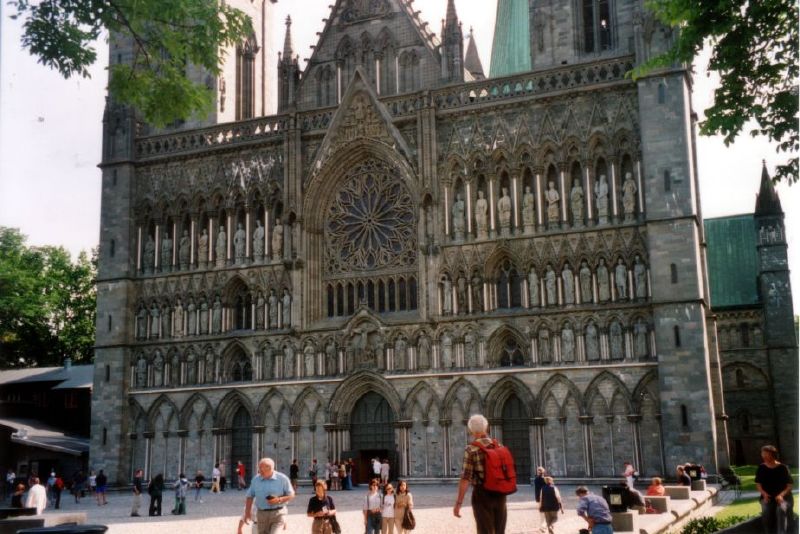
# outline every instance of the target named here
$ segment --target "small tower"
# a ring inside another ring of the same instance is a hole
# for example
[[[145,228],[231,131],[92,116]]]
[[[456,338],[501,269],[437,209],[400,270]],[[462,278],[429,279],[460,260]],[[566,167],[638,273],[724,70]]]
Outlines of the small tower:
[[[296,101],[296,94],[299,83],[300,75],[298,61],[298,57],[294,55],[291,34],[291,17],[287,15],[285,37],[283,51],[279,56],[278,69],[278,86],[279,90],[278,99],[278,113],[286,112]]]
[[[448,0],[446,18],[443,22],[442,35],[442,80],[449,83],[460,83],[464,81],[464,42],[462,29],[455,8],[454,0]]]
[[[474,80],[481,80],[485,79],[485,75],[480,58],[478,54],[477,48],[474,37],[473,29],[471,27],[470,31],[465,59],[465,68],[472,76]]]

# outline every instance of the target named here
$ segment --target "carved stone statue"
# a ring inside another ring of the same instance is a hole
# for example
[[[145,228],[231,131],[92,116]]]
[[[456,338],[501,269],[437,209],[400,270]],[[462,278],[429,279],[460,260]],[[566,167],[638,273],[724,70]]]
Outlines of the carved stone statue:
[[[268,344],[263,347],[262,352],[262,359],[263,379],[268,380],[275,378],[274,371],[273,363],[274,353],[271,345]]]
[[[394,369],[400,371],[406,370],[407,362],[407,343],[403,337],[398,337],[395,343],[394,352]]]
[[[465,219],[464,217],[465,207],[461,193],[457,193],[455,202],[452,207],[452,214],[453,236],[453,240],[464,240]]]
[[[257,297],[255,306],[256,310],[256,328],[260,330],[265,328],[265,304],[266,302],[264,298],[263,293],[259,291]]]
[[[441,361],[441,365],[442,369],[449,369],[453,367],[455,363],[453,359],[453,345],[452,338],[449,333],[445,332],[441,340],[441,355],[442,353]]]
[[[282,303],[282,328],[289,328],[291,325],[291,316],[292,298],[289,292],[288,288],[284,288],[283,292]]]
[[[190,299],[187,306],[187,333],[191,336],[196,335],[197,331],[196,325],[197,321],[197,313],[196,306],[194,300]]]
[[[268,300],[268,306],[269,322],[268,329],[276,329],[278,326],[278,300],[274,289],[270,289],[270,294]]]
[[[199,317],[200,323],[199,332],[202,336],[208,333],[209,323],[209,310],[207,301],[203,300],[200,306]]]
[[[464,337],[464,352],[465,364],[467,368],[472,368],[477,367],[478,364],[476,356],[476,340],[475,335],[471,332],[467,332]]]
[[[208,259],[209,249],[209,239],[207,231],[204,227],[198,241],[198,258],[197,256],[198,263],[201,267],[205,267],[207,263]]]
[[[503,187],[501,196],[497,203],[499,223],[502,235],[506,236],[510,235],[512,208],[511,197],[508,194],[508,188]]]
[[[194,354],[190,353],[187,357],[186,362],[186,384],[195,384],[197,380],[196,377],[196,365],[195,358]]]
[[[157,387],[165,385],[165,363],[163,358],[160,352],[157,352],[152,364],[153,374],[153,385]],[[173,382],[177,384],[177,379]]]
[[[599,180],[595,187],[595,194],[597,210],[598,222],[600,225],[608,224],[609,209],[608,202],[609,187],[605,175],[600,175]]]
[[[540,306],[539,283],[538,275],[534,267],[531,268],[528,274],[529,307],[534,308]]]
[[[479,313],[483,311],[483,282],[477,271],[473,275],[471,282],[472,300],[472,309],[473,313]]]
[[[642,319],[638,319],[634,326],[634,347],[636,358],[644,358],[649,355],[647,339],[647,326]]]
[[[535,225],[535,199],[530,186],[526,186],[522,204],[522,215],[524,230],[525,233],[533,233]]]
[[[279,218],[277,218],[272,233],[271,245],[272,249],[272,257],[273,261],[278,261],[282,259],[283,255],[283,236],[284,228]]]
[[[620,323],[616,321],[611,323],[609,335],[610,339],[610,345],[611,359],[618,360],[624,358],[624,353],[622,329]]]
[[[475,206],[475,215],[477,234],[477,239],[487,239],[488,235],[488,205],[487,201],[484,197],[484,192],[480,190],[476,193],[478,197]]]
[[[610,286],[609,273],[604,258],[600,258],[596,272],[597,276],[599,302],[607,302],[610,298]]]
[[[563,297],[565,304],[575,304],[574,278],[574,275],[568,263],[566,263],[562,271]]]
[[[573,182],[573,186],[570,193],[570,201],[574,227],[582,227],[584,220],[584,192],[579,179],[575,179]]]
[[[643,299],[647,297],[646,276],[646,267],[642,262],[640,256],[636,254],[634,261],[634,277],[635,295],[637,299]]]
[[[466,314],[468,310],[468,306],[467,291],[468,291],[467,282],[466,278],[461,274],[457,280],[456,292],[457,296],[457,307],[459,315]]]
[[[215,355],[210,349],[205,356],[205,377],[206,383],[214,383],[216,380],[216,374]]]
[[[212,308],[212,333],[217,334],[221,333],[222,329],[222,305],[219,296],[217,296],[214,301]]]
[[[560,195],[556,189],[554,182],[550,181],[548,187],[548,189],[545,194],[545,198],[547,202],[548,223],[551,225],[557,225],[560,219]]]
[[[224,267],[226,263],[227,257],[227,237],[224,225],[221,225],[217,238],[215,247],[216,259],[216,263],[217,267]]]
[[[295,371],[294,350],[291,345],[286,345],[284,348],[284,377],[289,378],[293,378],[295,375]]]
[[[628,281],[627,268],[623,262],[622,258],[619,258],[615,269],[615,286],[618,299],[622,300],[627,298],[627,283]]]
[[[591,270],[590,269],[587,262],[583,260],[579,271],[580,289],[580,298],[582,303],[591,303],[593,299],[592,282]]]
[[[544,329],[539,331],[538,336],[538,349],[540,361],[542,363],[551,363],[550,339],[550,335],[548,329]]]
[[[172,333],[171,317],[171,308],[165,304],[161,310],[161,328],[160,326],[161,337],[164,338],[170,337]]]
[[[240,222],[239,223],[233,239],[235,263],[240,266],[245,261],[246,243],[247,236]]]
[[[549,263],[547,267],[545,283],[546,289],[546,297],[547,295],[546,305],[549,306],[558,305],[557,293],[556,280],[556,275],[551,265]]]
[[[561,336],[561,351],[562,361],[567,362],[575,362],[575,343],[574,332],[570,326],[566,326],[562,331]]]
[[[179,259],[180,269],[184,270],[188,269],[190,261],[191,247],[191,242],[188,230],[184,230],[179,243]]]
[[[442,279],[442,286],[443,290],[442,295],[443,300],[442,303],[442,311],[443,315],[448,315],[452,314],[452,283],[448,277],[444,276]]]
[[[283,378],[285,375],[285,354],[282,352],[277,352],[273,360],[273,378]]]
[[[338,374],[338,360],[335,342],[331,338],[325,347],[326,359],[326,374],[330,376],[334,376]]]
[[[160,311],[157,305],[153,303],[150,309],[150,339],[155,339],[160,337]]]
[[[586,354],[586,359],[589,361],[596,361],[600,359],[600,354],[598,337],[598,333],[594,323],[590,323],[586,328],[585,336]]]
[[[623,201],[622,199],[624,214],[624,220],[627,222],[633,221],[635,213],[637,188],[636,184],[632,177],[631,173],[627,172],[622,186],[623,192]]]
[[[147,312],[144,307],[140,307],[137,316],[136,327],[137,325],[137,339],[145,339],[147,335]]]
[[[154,268],[155,256],[155,243],[151,235],[148,235],[144,245],[143,255],[142,262],[142,268],[145,273],[152,273]]]
[[[252,247],[254,260],[259,262],[263,259],[264,253],[264,243],[265,231],[263,226],[260,220],[256,219],[256,229],[254,230]]]
[[[425,334],[422,334],[419,338],[417,344],[417,367],[420,369],[429,369],[431,364],[430,361],[430,342]]]
[[[163,237],[161,241],[161,263],[160,267],[162,272],[170,272],[172,263],[173,241],[169,236],[169,233],[165,232]]]
[[[315,368],[315,356],[313,347],[310,345],[306,345],[304,352],[304,377],[310,377],[316,375]]]
[[[136,384],[138,388],[142,388],[146,387],[147,369],[147,362],[143,356],[140,356],[136,364]]]

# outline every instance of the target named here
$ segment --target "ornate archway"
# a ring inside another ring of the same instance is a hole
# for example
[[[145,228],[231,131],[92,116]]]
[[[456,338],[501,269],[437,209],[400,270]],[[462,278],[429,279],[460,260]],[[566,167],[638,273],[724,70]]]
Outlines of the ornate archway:
[[[395,427],[396,415],[386,399],[374,390],[363,395],[356,403],[350,417],[350,448],[356,454],[359,465],[359,472],[363,475],[371,472],[371,467],[369,463],[372,458],[389,459],[391,465],[397,467],[397,461],[395,434]]]

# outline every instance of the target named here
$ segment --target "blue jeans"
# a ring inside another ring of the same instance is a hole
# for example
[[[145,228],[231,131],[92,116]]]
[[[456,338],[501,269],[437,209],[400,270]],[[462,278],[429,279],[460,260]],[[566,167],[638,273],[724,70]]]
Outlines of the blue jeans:
[[[613,529],[611,524],[595,524],[592,529],[592,534],[613,534]]]
[[[375,514],[369,513],[367,519],[366,534],[381,534],[381,523],[382,515],[379,513]]]

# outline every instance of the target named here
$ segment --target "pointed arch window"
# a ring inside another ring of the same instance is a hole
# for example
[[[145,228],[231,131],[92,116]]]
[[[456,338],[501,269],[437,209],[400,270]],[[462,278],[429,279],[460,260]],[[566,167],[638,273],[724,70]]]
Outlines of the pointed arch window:
[[[251,36],[246,42],[236,47],[236,120],[245,120],[255,117],[255,57],[258,52],[258,46],[256,42],[255,36]]]
[[[586,53],[600,53],[611,49],[613,41],[613,26],[611,14],[612,12],[611,0],[581,0],[581,11],[580,9],[582,30],[581,34],[583,41],[583,51]]]
[[[512,336],[509,335],[505,341],[500,353],[499,363],[501,367],[521,366],[524,365],[524,355],[518,344],[516,339]]]

